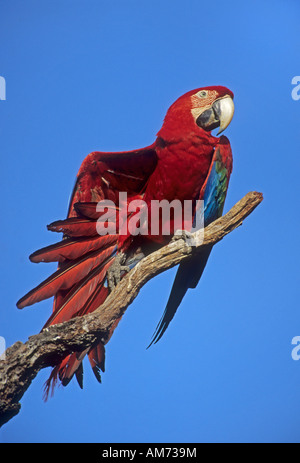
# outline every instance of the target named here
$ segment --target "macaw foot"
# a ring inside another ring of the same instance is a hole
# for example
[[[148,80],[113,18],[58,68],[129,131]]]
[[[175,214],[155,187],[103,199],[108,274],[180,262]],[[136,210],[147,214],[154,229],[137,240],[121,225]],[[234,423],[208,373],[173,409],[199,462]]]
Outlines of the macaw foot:
[[[121,252],[121,253],[117,254],[113,263],[109,269],[106,276],[107,278],[107,284],[110,291],[110,292],[114,290],[114,289],[120,281],[123,273],[127,273],[130,271],[130,267],[122,264],[125,264],[126,258],[125,254]]]
[[[176,241],[180,239],[184,240],[188,245],[192,240],[193,242],[193,233],[190,232],[185,230],[176,230],[171,240],[171,242],[172,242]]]

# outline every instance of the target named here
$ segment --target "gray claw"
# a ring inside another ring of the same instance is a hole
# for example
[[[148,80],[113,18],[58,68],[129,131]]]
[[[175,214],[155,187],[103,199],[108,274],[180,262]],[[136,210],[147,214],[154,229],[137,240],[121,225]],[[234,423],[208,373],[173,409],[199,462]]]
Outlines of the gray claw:
[[[124,253],[119,253],[115,258],[114,262],[113,263],[109,269],[106,276],[107,280],[107,284],[110,291],[110,292],[113,291],[121,279],[122,273],[127,273],[130,271],[130,267],[125,265],[122,265],[126,262],[126,257]]]
[[[176,241],[180,239],[185,240],[183,241],[187,242],[193,239],[193,235],[191,232],[184,230],[176,230],[175,233],[172,238],[171,241],[172,242]]]

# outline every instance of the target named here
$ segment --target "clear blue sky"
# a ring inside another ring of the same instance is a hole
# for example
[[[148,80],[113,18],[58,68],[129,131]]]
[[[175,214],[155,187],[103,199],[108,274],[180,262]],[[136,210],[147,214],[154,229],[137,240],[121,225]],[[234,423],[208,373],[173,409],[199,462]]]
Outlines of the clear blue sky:
[[[240,227],[215,247],[200,285],[188,294],[163,339],[150,349],[146,349],[167,300],[175,269],[157,277],[145,286],[124,317],[107,348],[106,372],[100,386],[85,362],[84,391],[74,381],[66,388],[59,388],[54,397],[45,404],[42,400],[42,388],[50,370],[41,371],[23,398],[21,413],[0,430],[2,442],[300,442],[300,362],[292,361],[292,337],[300,335],[299,280],[299,228],[300,102],[291,99],[292,78],[300,74],[299,0],[204,1],[196,0],[87,0],[0,1],[0,75],[6,78],[7,101],[0,101],[1,205],[1,296],[0,333],[9,345],[38,332],[51,312],[51,300],[20,311],[14,305],[22,295],[55,270],[55,265],[29,263],[28,254],[58,238],[46,230],[46,224],[65,216],[76,173],[85,155],[94,150],[113,151],[138,148],[152,143],[169,105],[184,92],[204,85],[225,85],[235,93],[236,115],[225,133],[231,140],[234,158],[234,168],[226,204],[226,211],[249,190],[263,191],[265,201]]]

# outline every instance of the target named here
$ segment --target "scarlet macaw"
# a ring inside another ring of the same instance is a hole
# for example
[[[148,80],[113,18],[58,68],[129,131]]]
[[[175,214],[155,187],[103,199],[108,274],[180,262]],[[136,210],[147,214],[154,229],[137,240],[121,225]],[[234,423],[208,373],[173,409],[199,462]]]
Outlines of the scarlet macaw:
[[[52,231],[63,232],[63,240],[33,253],[30,257],[31,262],[59,262],[58,270],[52,275],[18,301],[17,306],[21,308],[54,296],[53,312],[46,323],[46,327],[92,312],[102,304],[109,292],[109,286],[123,274],[122,270],[133,265],[146,254],[172,239],[162,234],[161,228],[159,236],[122,234],[119,229],[112,234],[99,236],[96,226],[101,217],[96,204],[105,199],[111,200],[115,206],[114,212],[120,213],[119,192],[127,193],[128,200],[141,199],[150,206],[152,200],[179,200],[182,204],[186,200],[192,200],[194,206],[197,199],[204,200],[204,226],[222,215],[223,208],[232,167],[232,155],[229,140],[225,136],[215,137],[210,132],[219,126],[219,135],[230,123],[234,113],[233,93],[225,87],[214,86],[193,90],[180,97],[170,107],[154,143],[146,148],[120,153],[92,152],[84,160],[79,170],[70,203],[67,219],[55,222],[47,227]],[[160,339],[174,315],[187,289],[196,287],[208,259],[211,249],[207,249],[200,255],[180,264],[164,314],[157,328],[151,343],[156,342]],[[86,353],[97,379],[101,381],[100,370],[104,371],[105,348],[103,342],[99,342],[80,354],[76,353],[70,354],[53,369],[45,387],[46,396],[59,379],[66,386],[74,374],[82,388],[82,361]],[[174,224],[171,228],[171,234],[175,233]],[[111,330],[110,337],[117,324],[118,320]]]

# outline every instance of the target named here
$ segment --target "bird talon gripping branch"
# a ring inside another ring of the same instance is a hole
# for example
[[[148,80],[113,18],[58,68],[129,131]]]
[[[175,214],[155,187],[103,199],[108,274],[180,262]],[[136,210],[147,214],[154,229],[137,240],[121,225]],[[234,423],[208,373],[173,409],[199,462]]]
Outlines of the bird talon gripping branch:
[[[126,263],[126,255],[123,253],[119,253],[116,257],[113,263],[107,272],[107,285],[108,287],[110,292],[112,292],[120,281],[122,276],[130,271],[130,267],[126,265],[122,265]]]
[[[187,244],[192,241],[193,237],[193,233],[190,232],[185,230],[176,230],[174,235],[171,240],[172,242],[180,240],[180,239],[186,242]]]

